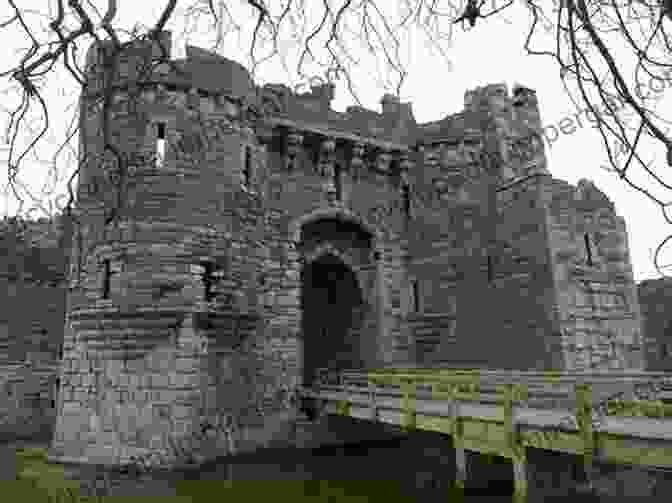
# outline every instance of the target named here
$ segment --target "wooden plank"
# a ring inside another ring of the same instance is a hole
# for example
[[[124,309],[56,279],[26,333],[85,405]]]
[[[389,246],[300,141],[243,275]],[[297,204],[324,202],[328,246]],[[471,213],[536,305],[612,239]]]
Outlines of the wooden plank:
[[[582,453],[584,445],[583,439],[578,432],[570,432],[558,430],[546,429],[531,429],[524,428],[519,433],[522,444],[527,447],[556,451],[574,454]]]
[[[506,442],[506,429],[503,422],[499,422],[470,418],[462,418],[463,424],[463,433],[466,438],[483,438],[489,441],[502,442]]]
[[[501,442],[499,443],[490,441],[486,439],[476,438],[470,438],[464,437],[461,442],[464,449],[485,454],[500,456],[506,458],[510,458],[510,451],[506,443]]]
[[[630,464],[661,467],[672,468],[672,447],[667,443],[662,443],[653,441],[647,442],[640,439],[630,439],[619,436],[602,433],[597,435],[597,450],[599,459],[612,462]]]
[[[429,416],[420,414],[416,414],[416,428],[424,430],[438,432],[446,434],[452,434],[454,426],[454,421],[452,417],[438,416]]]

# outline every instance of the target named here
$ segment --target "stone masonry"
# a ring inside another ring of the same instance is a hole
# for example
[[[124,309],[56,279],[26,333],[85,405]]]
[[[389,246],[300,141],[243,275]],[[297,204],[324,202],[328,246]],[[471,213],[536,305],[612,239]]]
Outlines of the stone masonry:
[[[668,278],[648,280],[643,281],[637,285],[639,300],[642,311],[642,318],[644,327],[647,367],[652,370],[667,371],[672,370],[672,281]]]
[[[81,97],[81,164],[69,275],[67,309],[52,455],[54,459],[118,464],[144,452],[165,450],[171,442],[190,437],[204,419],[232,425],[237,449],[251,450],[287,437],[296,408],[291,395],[298,385],[309,385],[319,368],[437,365],[523,369],[641,369],[643,365],[639,315],[624,222],[605,195],[586,180],[573,187],[549,176],[540,134],[541,124],[535,92],[521,86],[491,85],[466,92],[464,111],[433,123],[417,124],[409,104],[385,94],[381,113],[354,106],[341,113],[330,109],[334,86],[325,83],[299,95],[276,83],[257,87],[241,64],[190,46],[185,57],[138,77],[162,48],[147,42],[131,46],[110,65],[107,45],[92,46],[87,57],[87,85]],[[231,438],[214,438],[206,457],[231,450]],[[123,162],[103,149],[103,131],[108,131]],[[162,34],[163,49],[170,55],[170,33]],[[101,105],[102,91],[108,92],[109,106]]]

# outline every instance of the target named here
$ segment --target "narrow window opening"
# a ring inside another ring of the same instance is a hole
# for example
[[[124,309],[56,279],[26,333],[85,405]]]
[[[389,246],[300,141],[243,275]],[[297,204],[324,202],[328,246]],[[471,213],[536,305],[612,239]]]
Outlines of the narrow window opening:
[[[412,308],[414,313],[420,313],[420,298],[419,285],[418,280],[414,279],[411,283]]]
[[[492,282],[494,278],[493,263],[492,257],[489,254],[487,257],[487,272],[488,282]]]
[[[406,182],[402,187],[402,194],[403,208],[404,214],[407,219],[411,217],[411,198],[410,185]]]
[[[204,299],[206,302],[210,302],[214,299],[214,294],[212,288],[214,281],[214,264],[210,262],[203,262],[202,265],[204,269],[202,276],[202,279],[204,291]]]
[[[156,125],[157,132],[156,149],[156,167],[159,168],[163,166],[165,160],[166,140],[166,124],[162,122],[158,122]]]
[[[341,168],[340,164],[335,164],[333,172],[333,182],[335,189],[335,197],[337,201],[342,201],[342,185]]]
[[[587,259],[587,264],[590,266],[594,265],[593,264],[593,260],[591,247],[589,235],[587,234],[588,233],[584,234],[584,242],[586,251]]]
[[[243,184],[246,188],[250,188],[252,177],[252,151],[250,146],[246,145],[244,149],[244,155],[243,178]]]
[[[109,259],[105,259],[103,262],[103,276],[102,299],[109,299],[110,292],[111,276],[111,264]]]

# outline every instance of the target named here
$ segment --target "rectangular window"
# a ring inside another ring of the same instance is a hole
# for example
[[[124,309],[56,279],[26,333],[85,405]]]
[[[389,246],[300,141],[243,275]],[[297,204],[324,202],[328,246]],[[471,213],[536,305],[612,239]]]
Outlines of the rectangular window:
[[[587,234],[584,234],[584,242],[586,251],[587,263],[590,266],[594,265],[593,264],[592,253],[589,234],[585,233]]]
[[[411,282],[411,299],[412,311],[415,313],[419,313],[421,308],[420,303],[420,292],[419,283],[417,279],[413,279]]]
[[[407,219],[411,217],[411,198],[410,185],[406,182],[402,187],[402,194],[403,208],[404,214]]]
[[[161,168],[164,164],[165,159],[166,141],[166,124],[162,122],[158,122],[156,125],[157,134],[156,147],[156,167]]]
[[[341,172],[342,172],[340,164],[334,164],[334,179],[333,181],[336,193],[335,192],[335,196],[337,201],[342,201],[342,179]]]
[[[213,300],[214,296],[212,288],[214,281],[214,265],[211,261],[202,263],[203,269],[202,279],[204,291],[204,299],[206,302],[210,302]]]
[[[110,292],[111,274],[111,264],[109,259],[105,259],[103,262],[103,274],[102,297],[104,299],[109,299]]]
[[[247,144],[244,148],[243,178],[243,184],[245,188],[250,188],[252,180],[252,148]]]
[[[494,272],[493,261],[491,255],[488,254],[487,259],[487,272],[488,282],[492,282],[494,278]]]

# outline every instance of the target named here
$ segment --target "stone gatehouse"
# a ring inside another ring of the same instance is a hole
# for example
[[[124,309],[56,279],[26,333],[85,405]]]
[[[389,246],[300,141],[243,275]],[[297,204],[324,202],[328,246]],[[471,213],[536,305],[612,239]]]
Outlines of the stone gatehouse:
[[[638,369],[643,367],[639,315],[624,223],[607,197],[586,179],[576,187],[549,176],[541,135],[541,124],[535,91],[521,86],[489,85],[466,92],[464,110],[436,122],[416,123],[410,104],[385,94],[381,113],[355,106],[339,113],[331,109],[334,87],[324,83],[300,95],[279,84],[257,86],[242,65],[194,47],[187,47],[186,58],[162,64],[138,81],[139,70],[162,51],[149,43],[132,45],[110,67],[107,46],[92,46],[87,56],[87,86],[80,99],[82,161],[77,197],[77,223],[73,235],[56,429],[51,453],[55,459],[119,463],[138,453],[167,448],[169,438],[189,437],[203,419],[235,424],[239,448],[251,449],[283,437],[293,414],[292,389],[312,382],[318,368],[442,365],[512,369]],[[103,131],[113,139],[118,158],[103,150]],[[229,438],[215,438],[211,447],[219,453],[230,448]],[[164,33],[162,47],[170,55],[171,37]],[[104,106],[103,83],[112,84]]]

